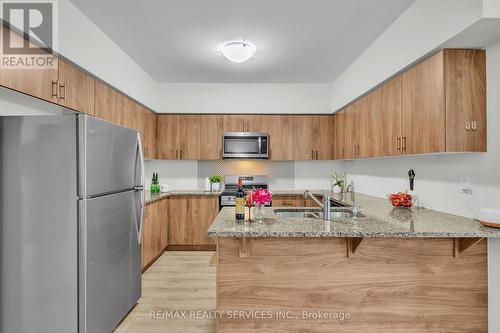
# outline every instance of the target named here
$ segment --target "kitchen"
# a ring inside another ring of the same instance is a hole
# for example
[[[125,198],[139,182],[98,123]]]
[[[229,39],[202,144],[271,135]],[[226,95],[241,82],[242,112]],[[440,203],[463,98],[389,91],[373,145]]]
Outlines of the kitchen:
[[[1,332],[179,332],[293,331],[494,332],[500,330],[496,314],[500,306],[499,230],[479,223],[499,223],[498,137],[496,133],[500,63],[500,9],[494,0],[384,1],[376,5],[366,1],[291,1],[233,3],[223,0],[208,4],[175,1],[155,2],[138,7],[128,3],[62,0],[49,2],[57,6],[55,43],[39,57],[57,56],[53,65],[37,68],[14,68],[4,61],[0,70],[2,158],[2,290]],[[273,200],[250,210],[254,222],[236,223],[235,208],[240,180],[243,190],[268,189]],[[15,16],[7,18],[4,9],[2,37],[23,42]],[[112,205],[92,206],[92,202],[106,201],[113,196],[128,196],[124,205],[105,213]],[[248,310],[253,319],[227,318],[227,312]],[[267,311],[278,311],[286,319],[254,317]],[[290,311],[311,314],[298,320],[285,315]],[[317,319],[317,311],[325,311],[336,318]],[[64,311],[65,320],[54,320],[53,311]],[[59,282],[61,293],[46,293],[37,284],[52,292]],[[32,40],[31,48],[40,48],[39,41]],[[392,207],[403,202],[412,208]],[[148,25],[129,25],[144,20]],[[190,318],[191,311],[203,312]]]

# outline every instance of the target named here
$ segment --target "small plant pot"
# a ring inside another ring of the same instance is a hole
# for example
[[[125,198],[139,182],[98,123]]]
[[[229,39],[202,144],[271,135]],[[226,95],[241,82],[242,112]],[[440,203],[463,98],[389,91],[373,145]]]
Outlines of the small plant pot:
[[[338,185],[334,185],[336,186],[333,186],[333,193],[338,194],[342,193],[342,187]]]
[[[221,183],[211,183],[211,190],[214,192],[220,191]]]

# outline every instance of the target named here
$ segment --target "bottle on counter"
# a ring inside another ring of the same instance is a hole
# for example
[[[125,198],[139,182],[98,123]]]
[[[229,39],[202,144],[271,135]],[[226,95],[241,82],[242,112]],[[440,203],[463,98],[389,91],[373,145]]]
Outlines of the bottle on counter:
[[[238,189],[236,193],[235,200],[235,213],[236,223],[240,223],[244,222],[245,216],[245,202],[246,204],[245,196],[245,192],[243,191],[242,180],[240,177],[238,180]]]

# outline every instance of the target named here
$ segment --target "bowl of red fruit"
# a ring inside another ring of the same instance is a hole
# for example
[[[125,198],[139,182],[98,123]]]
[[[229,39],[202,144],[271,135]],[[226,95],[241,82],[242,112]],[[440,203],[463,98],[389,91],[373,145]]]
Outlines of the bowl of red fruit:
[[[413,206],[413,196],[404,192],[398,192],[400,193],[395,193],[391,194],[388,196],[389,200],[394,207],[407,208],[409,208]]]

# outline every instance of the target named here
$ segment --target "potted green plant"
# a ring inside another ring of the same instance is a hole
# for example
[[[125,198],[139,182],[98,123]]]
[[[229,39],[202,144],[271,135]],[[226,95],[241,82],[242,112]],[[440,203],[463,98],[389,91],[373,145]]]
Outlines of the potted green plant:
[[[220,176],[214,175],[209,178],[211,185],[211,190],[214,191],[220,191],[221,187],[222,177]]]
[[[338,194],[343,192],[344,191],[345,183],[345,175],[338,175],[337,173],[333,173],[331,177],[332,192],[335,194]]]
[[[153,173],[152,180],[150,188],[150,192],[153,193],[160,193],[160,186],[158,180],[158,173]]]

